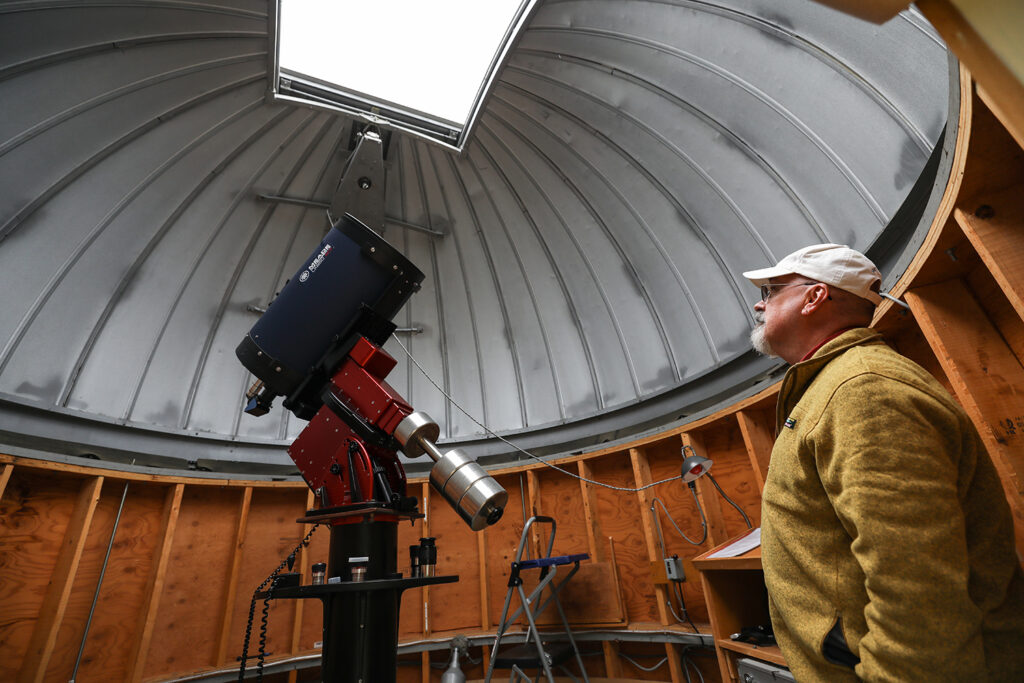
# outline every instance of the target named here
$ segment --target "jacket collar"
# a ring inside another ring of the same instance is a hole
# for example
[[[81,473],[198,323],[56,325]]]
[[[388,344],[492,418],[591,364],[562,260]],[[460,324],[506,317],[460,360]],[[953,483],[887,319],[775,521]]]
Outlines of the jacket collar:
[[[828,363],[854,346],[882,341],[882,335],[877,331],[867,328],[854,328],[843,333],[825,343],[808,359],[792,365],[787,371],[782,381],[777,404],[776,427],[777,434],[782,428],[784,421],[817,375]]]

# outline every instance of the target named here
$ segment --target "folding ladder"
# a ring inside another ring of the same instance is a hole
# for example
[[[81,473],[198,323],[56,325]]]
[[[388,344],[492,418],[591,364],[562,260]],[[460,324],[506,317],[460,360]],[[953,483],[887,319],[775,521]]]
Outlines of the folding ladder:
[[[552,556],[556,527],[555,519],[545,516],[532,516],[524,527],[515,557],[512,563],[504,606],[492,650],[485,683],[490,683],[495,668],[511,669],[509,683],[517,677],[530,682],[523,669],[542,669],[549,683],[554,683],[552,667],[560,665],[574,655],[584,682],[589,683],[582,659],[560,601],[558,594],[579,569],[580,562],[589,558],[587,553],[564,556]],[[552,602],[556,607],[568,642],[546,642],[537,627],[537,618]],[[536,523],[550,524],[551,528],[545,556],[537,559],[523,559],[530,528]],[[510,625],[516,621],[524,613],[529,623],[526,640],[523,644],[508,649],[499,655],[500,643]],[[536,587],[527,595],[523,586],[522,571],[540,569],[540,578]],[[557,567],[571,564],[575,565],[564,578],[556,583]],[[518,593],[521,605],[509,616],[513,593]],[[549,597],[541,601],[544,588],[550,588]]]

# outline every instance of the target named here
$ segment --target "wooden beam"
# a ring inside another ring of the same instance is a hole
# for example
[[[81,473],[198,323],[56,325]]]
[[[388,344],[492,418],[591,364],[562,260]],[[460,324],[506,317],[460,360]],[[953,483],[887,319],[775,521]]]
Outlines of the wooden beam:
[[[535,470],[529,470],[526,472],[527,482],[527,492],[528,498],[527,507],[530,512],[531,516],[542,515],[539,481]],[[536,523],[530,528],[533,557],[537,558],[544,555],[546,548],[542,538],[540,529]]]
[[[593,486],[582,480],[579,480],[588,542],[588,548],[592,558],[597,562],[605,561],[605,554],[603,544],[603,535],[601,529],[600,522],[596,513],[597,509],[596,493]],[[576,463],[579,477],[594,480],[592,469],[587,461],[581,460]]]
[[[999,474],[1015,519],[1017,548],[1024,546],[1024,417],[1024,368],[979,306],[961,279],[914,289],[906,293],[906,300],[954,389],[958,399],[976,426]]]
[[[214,663],[215,666],[227,663],[227,652],[231,635],[232,619],[238,586],[238,577],[241,565],[244,548],[244,540],[253,492],[252,487],[246,487],[243,491],[241,497],[231,562],[229,564],[226,579],[226,588],[221,611],[221,621],[219,641]]]
[[[774,427],[773,420],[763,412],[755,411],[740,410],[735,414],[755,476],[759,492],[763,492],[765,481],[767,476],[770,458],[774,442]]]
[[[99,499],[104,478],[98,475],[83,482],[65,532],[63,541],[30,639],[28,648],[17,680],[23,683],[37,683],[43,681],[47,667],[52,656],[86,542],[90,525]],[[9,465],[4,468],[6,477],[10,474]]]
[[[1004,293],[1019,316],[1024,320],[1024,192],[1015,183],[1011,188],[984,198],[984,206],[976,208],[970,213],[958,208],[954,211],[955,219]]]
[[[102,476],[111,482],[125,480],[154,483],[160,485],[175,484],[179,483],[191,486],[241,488],[256,485],[262,488],[304,489],[308,487],[304,481],[275,481],[205,478],[200,478],[185,476],[174,476],[108,469],[100,466],[81,466],[26,457],[0,454],[0,461],[32,469],[53,471],[86,477]]]
[[[696,489],[701,506],[704,510],[708,526],[708,537],[706,541],[707,547],[711,548],[725,542],[729,537],[725,526],[720,499],[712,484],[704,476],[696,480]],[[703,436],[698,432],[686,432],[681,435],[682,442],[688,449],[692,449],[691,453],[710,458],[705,448]]]
[[[300,652],[303,611],[306,600],[296,600],[290,652],[294,655]],[[309,575],[311,562],[310,553],[304,548],[300,553],[300,580]],[[315,497],[312,490],[307,490],[305,510],[313,510],[315,503]],[[313,525],[309,522],[302,526],[301,537],[297,540],[301,542],[312,529]],[[297,683],[298,670],[291,670],[288,676],[288,683]]]
[[[652,497],[649,488],[637,492],[638,511],[649,561],[653,562],[660,559],[651,513]],[[631,460],[636,488],[641,488],[653,482],[646,454],[640,449],[632,447],[629,451]],[[659,616],[662,625],[669,624],[664,586],[655,586]]]
[[[960,0],[916,0],[915,4],[933,26],[956,56],[966,67],[993,103],[991,107],[1002,123],[1018,142],[1024,140],[1024,82],[1006,60],[1019,51],[1019,37],[1011,27],[1019,27],[1023,11],[1019,2],[975,2]]]
[[[486,534],[487,530],[483,529],[475,534],[477,541],[478,569],[480,580],[480,619],[481,627],[485,630],[490,629],[489,608],[489,594],[487,577],[488,571],[486,556]]]
[[[642,524],[649,560],[654,561],[660,559],[651,514],[652,496],[649,489],[644,489],[637,492],[640,519]],[[641,489],[653,481],[647,456],[641,449],[631,448],[629,451],[634,474],[635,487]],[[666,643],[665,647],[670,669],[672,683],[678,683],[683,680],[684,675],[678,653],[671,645]],[[654,587],[661,624],[666,625],[670,624],[667,602],[668,598],[667,587],[663,585],[655,585]]]
[[[595,562],[605,562],[606,555],[603,542],[598,539],[603,539],[600,522],[596,514],[597,507],[596,494],[593,486],[582,479],[593,479],[593,473],[588,461],[584,460],[577,460],[577,467],[584,511],[585,524],[588,541],[588,550]],[[606,674],[610,678],[618,678],[622,676],[617,644],[608,640],[602,641],[602,645]],[[624,617],[628,614],[621,602],[621,590],[620,592],[620,603]]]
[[[0,500],[3,500],[3,495],[14,469],[14,465],[9,463],[3,465],[2,469],[0,469]]]
[[[431,487],[427,482],[422,485],[422,495],[424,518],[422,519],[421,526],[423,537],[430,537],[431,499]],[[423,606],[422,605],[423,620],[423,630],[424,636],[430,635],[431,629],[429,616],[430,612],[429,608],[430,606],[429,600],[430,586],[422,586]],[[429,665],[425,674],[429,677]],[[429,663],[429,657],[425,660]]]
[[[185,485],[180,483],[169,488],[166,495],[161,527],[161,535],[154,554],[154,560],[145,594],[142,611],[139,617],[138,628],[129,661],[129,672],[126,680],[132,683],[141,682],[156,619],[175,530],[180,510]]]
[[[476,533],[477,543],[479,581],[480,591],[480,624],[482,630],[487,631],[491,630],[490,611],[487,554],[487,528]],[[485,646],[481,648],[483,655],[483,670],[488,671],[490,658],[490,649]]]
[[[989,95],[987,90],[980,85],[976,89],[979,97],[994,115],[1004,126],[1020,147],[1024,148],[1024,128],[1017,127],[1009,124],[1015,113],[1009,113],[1005,111],[1003,102],[1000,101],[1000,98]]]

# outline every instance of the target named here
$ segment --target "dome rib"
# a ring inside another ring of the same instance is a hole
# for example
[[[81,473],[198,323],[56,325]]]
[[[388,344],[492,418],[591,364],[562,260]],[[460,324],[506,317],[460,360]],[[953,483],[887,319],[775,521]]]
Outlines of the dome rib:
[[[458,155],[400,133],[386,134],[383,236],[428,275],[422,289],[395,318],[404,344],[441,389],[434,389],[394,340],[386,348],[400,361],[389,378],[413,406],[437,417],[445,442],[500,460],[518,457],[447,403],[446,393],[496,432],[545,453],[559,453],[666,424],[748,390],[778,366],[753,354],[748,340],[756,291],[739,275],[809,242],[842,241],[895,265],[911,238],[884,231],[892,219],[908,230],[924,224],[942,183],[933,164],[953,142],[942,130],[959,92],[949,92],[949,54],[916,10],[878,28],[802,0],[636,0],[542,1],[497,81],[468,146]],[[336,113],[267,99],[269,6],[262,0],[68,2],[44,0],[0,6],[0,99],[8,103],[0,130],[0,280],[8,295],[0,313],[0,437],[13,443],[124,458],[125,453],[206,463],[209,467],[290,466],[284,449],[305,425],[280,406],[260,420],[239,411],[248,377],[233,349],[328,229],[324,211],[347,164],[356,124]]]
[[[538,321],[537,332],[540,336],[549,376],[551,380],[555,399],[553,408],[558,411],[559,419],[564,419],[565,415],[562,400],[562,392],[554,364],[552,346],[547,329],[540,321],[536,312],[539,308],[537,293],[526,275],[526,270],[521,252],[511,234],[506,220],[498,209],[493,190],[489,188],[476,165],[468,164],[487,199],[487,203],[515,260],[517,269],[522,279],[523,288],[527,291],[534,315],[528,316]],[[528,414],[526,397],[530,390],[520,369],[519,352],[516,356],[517,375],[520,389],[521,417],[524,426],[531,424]],[[507,305],[503,297],[502,308],[505,316],[509,340],[514,350],[521,347],[525,349],[532,345],[516,343],[517,326],[512,325]],[[474,144],[470,153],[470,159],[477,154],[485,156],[491,168],[498,169],[494,158],[483,145]],[[497,265],[488,248],[488,257],[493,266]],[[511,192],[511,186],[507,178],[503,178],[505,186]],[[488,237],[482,233],[483,240],[487,241]]]

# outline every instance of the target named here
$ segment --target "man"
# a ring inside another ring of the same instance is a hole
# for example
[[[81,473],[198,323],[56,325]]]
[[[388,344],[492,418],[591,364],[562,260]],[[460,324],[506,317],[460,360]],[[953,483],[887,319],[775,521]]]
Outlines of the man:
[[[886,346],[879,334],[868,328],[879,297],[880,275],[868,258],[844,245],[824,244],[800,249],[770,268],[744,273],[763,293],[754,308],[757,325],[751,336],[755,349],[791,363],[779,390],[776,439],[762,498],[762,552],[772,623],[783,653],[797,681],[1024,681],[1024,582],[1013,541],[1013,523],[1000,481],[971,421],[952,397],[924,369]]]

